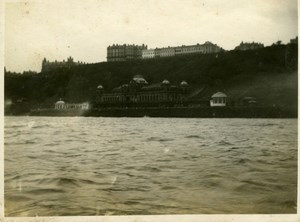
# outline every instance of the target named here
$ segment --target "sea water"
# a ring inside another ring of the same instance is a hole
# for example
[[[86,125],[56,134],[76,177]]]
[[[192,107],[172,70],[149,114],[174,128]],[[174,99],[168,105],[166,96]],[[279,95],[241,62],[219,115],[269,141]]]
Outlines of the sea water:
[[[158,118],[98,118],[76,117],[5,117],[4,163],[5,167],[5,216],[49,216],[80,215],[129,215],[180,214],[194,214],[281,213],[296,213],[297,187],[297,119],[244,119]]]

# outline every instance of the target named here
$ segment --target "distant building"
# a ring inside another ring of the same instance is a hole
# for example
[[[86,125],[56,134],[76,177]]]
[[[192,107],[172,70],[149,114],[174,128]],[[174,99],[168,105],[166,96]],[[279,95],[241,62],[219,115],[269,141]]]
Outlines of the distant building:
[[[91,107],[89,107],[89,103],[73,103],[69,104],[64,102],[65,101],[60,100],[55,103],[55,109],[58,110],[67,110],[74,109],[83,110],[87,110]]]
[[[175,55],[179,55],[194,54],[204,54],[217,53],[223,50],[222,49],[222,48],[217,45],[212,43],[208,41],[204,42],[206,43],[200,45],[200,44],[185,46],[176,47],[175,50]]]
[[[107,49],[107,60],[108,62],[121,61],[126,61],[130,60],[141,59],[142,57],[142,50],[148,49],[147,48],[147,46],[143,44],[144,45],[129,45],[125,44],[121,45],[117,44],[113,44],[112,46],[108,46]]]
[[[165,48],[160,48],[159,51],[159,57],[170,57],[175,56],[175,47],[167,47]]]
[[[151,49],[147,50],[142,50],[142,59],[150,59],[155,57],[155,49]]]
[[[73,58],[70,55],[70,58],[69,56],[65,62],[65,60],[61,61],[56,61],[56,60],[53,62],[48,61],[45,57],[43,60],[42,63],[42,72],[47,71],[58,68],[62,68],[63,67],[68,68],[82,64],[86,64],[82,62],[74,62]]]
[[[253,50],[261,48],[265,47],[264,46],[262,43],[258,43],[252,42],[253,43],[244,42],[246,43],[242,42],[241,41],[240,45],[235,47],[235,50],[245,51],[246,50]]]
[[[156,58],[160,57],[160,53],[161,49],[157,48],[155,48],[154,53],[154,57]]]
[[[115,107],[150,106],[154,107],[159,106],[171,106],[183,104],[185,102],[188,90],[188,84],[186,81],[182,81],[180,85],[176,86],[171,84],[168,80],[164,80],[160,83],[150,84],[142,77],[144,76],[137,75],[131,80],[129,84],[124,84],[114,89],[110,92],[106,92],[101,84],[97,87],[96,104],[97,107]]]
[[[298,44],[298,35],[296,38],[292,39],[290,39],[290,44]]]
[[[220,106],[218,107],[222,106],[226,106],[227,100],[227,95],[221,92],[216,92],[218,93],[213,94],[210,101],[210,106],[213,107]]]
[[[186,46],[168,47],[152,49],[143,50],[142,53],[142,58],[145,59],[154,58],[165,57],[169,57],[182,55],[195,54],[202,54],[217,53],[223,50],[222,49],[222,48],[217,45],[208,41],[203,44],[199,44]]]

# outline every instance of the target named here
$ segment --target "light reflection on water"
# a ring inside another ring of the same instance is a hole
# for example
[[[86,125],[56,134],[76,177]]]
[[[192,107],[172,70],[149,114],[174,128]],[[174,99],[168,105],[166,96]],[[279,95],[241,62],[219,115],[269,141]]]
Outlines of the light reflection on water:
[[[297,165],[297,119],[195,119],[173,118],[113,118],[55,117],[5,117],[5,216],[99,215],[150,214],[271,213],[296,213]]]

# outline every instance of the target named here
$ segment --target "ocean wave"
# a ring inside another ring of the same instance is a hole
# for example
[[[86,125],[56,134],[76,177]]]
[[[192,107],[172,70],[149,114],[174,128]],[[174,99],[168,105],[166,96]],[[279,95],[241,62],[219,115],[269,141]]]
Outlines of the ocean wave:
[[[223,146],[230,146],[235,145],[227,141],[223,140],[220,141],[218,141],[217,144]]]
[[[66,192],[62,189],[52,188],[39,188],[35,189],[27,190],[26,193],[36,195],[48,194],[53,193],[64,193]]]
[[[136,170],[140,171],[144,171],[155,172],[159,172],[162,170],[160,168],[156,167],[144,166],[146,167],[139,168]]]
[[[175,139],[173,138],[167,138],[155,137],[151,137],[149,138],[148,138],[145,140],[149,142],[153,141],[160,142],[172,141]]]
[[[80,186],[79,183],[80,182],[76,179],[75,179],[64,177],[65,178],[60,178],[56,179],[56,181],[57,185],[62,186],[70,186],[68,185],[75,186]]]
[[[52,125],[48,124],[45,124],[41,125],[34,125],[30,128],[34,129],[38,129],[47,128],[47,130],[50,126],[50,128],[53,127]]]
[[[260,124],[254,124],[249,126],[262,127],[277,126],[279,126],[279,124],[273,123],[264,123]]]
[[[55,146],[60,145],[60,143],[57,143],[53,142],[52,143],[48,143],[44,144],[44,146],[57,147]],[[52,151],[51,149],[50,151]]]
[[[198,136],[200,135],[187,135],[189,136],[185,136],[185,138],[197,138],[197,139],[202,137]]]

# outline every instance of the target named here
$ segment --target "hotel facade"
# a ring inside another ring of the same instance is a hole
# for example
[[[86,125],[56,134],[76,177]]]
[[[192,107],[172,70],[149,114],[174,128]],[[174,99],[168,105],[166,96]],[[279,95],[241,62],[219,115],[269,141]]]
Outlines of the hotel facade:
[[[203,44],[190,45],[188,46],[167,47],[151,49],[147,49],[147,45],[127,45],[125,44],[121,45],[115,44],[111,46],[108,46],[107,51],[107,62],[122,61],[126,61],[136,59],[148,59],[168,57],[193,54],[202,54],[217,53],[223,50],[222,48],[217,45],[208,41]]]
[[[107,61],[109,62],[124,61],[140,59],[142,58],[142,50],[146,50],[147,48],[147,46],[143,44],[144,45],[131,45],[125,44],[121,45],[117,44],[113,44],[112,46],[108,46],[107,51]]]
[[[142,53],[142,59],[147,59],[165,57],[170,57],[183,55],[196,54],[202,54],[217,53],[223,50],[222,49],[222,48],[217,45],[208,41],[203,44],[199,44],[186,46],[185,45],[176,47],[168,47],[152,49],[143,50]]]

